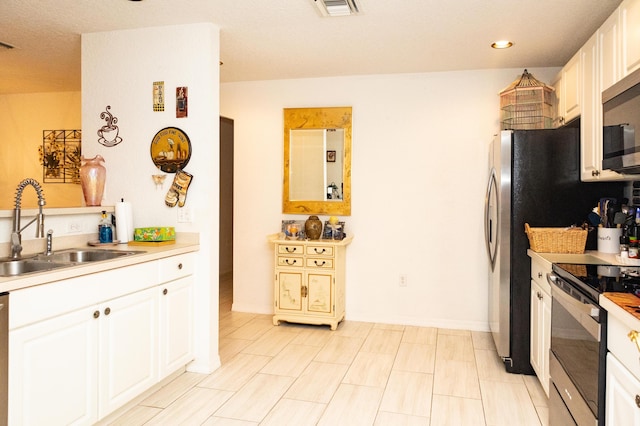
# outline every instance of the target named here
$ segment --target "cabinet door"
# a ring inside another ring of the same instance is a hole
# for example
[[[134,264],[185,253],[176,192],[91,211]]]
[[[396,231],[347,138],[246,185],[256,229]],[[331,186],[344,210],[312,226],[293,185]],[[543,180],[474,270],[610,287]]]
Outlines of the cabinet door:
[[[192,318],[193,294],[193,276],[180,279],[159,286],[159,298],[160,302],[159,311],[160,322],[159,333],[160,360],[159,381],[185,365],[193,359],[193,322]]]
[[[598,44],[598,59],[600,74],[598,81],[600,82],[600,89],[596,100],[601,104],[602,103],[601,92],[607,89],[620,80],[621,76],[620,45],[620,37],[619,10],[616,10],[603,24],[597,32]]]
[[[620,9],[622,52],[622,71],[625,76],[640,68],[640,30],[640,0],[626,0],[621,4]]]
[[[333,297],[332,290],[333,274],[327,273],[308,273],[307,278],[307,311],[313,313],[333,314]]]
[[[549,294],[544,291],[533,279],[531,282],[531,312],[530,361],[547,396],[549,395],[549,357],[551,326],[551,300]]]
[[[98,308],[87,308],[14,330],[9,335],[9,425],[88,425],[98,421],[97,392],[98,374],[97,370],[98,320],[93,317]]]
[[[101,316],[99,332],[100,339],[99,368],[100,373],[99,382],[99,413],[101,418],[124,404],[156,383],[157,369],[157,288],[152,288],[106,302],[100,305]]]
[[[276,293],[276,310],[283,311],[291,311],[302,312],[302,296],[303,272],[296,272],[280,271],[277,272]]]
[[[585,44],[581,50],[582,60],[582,95],[581,136],[580,140],[581,146],[581,179],[584,181],[597,180],[601,168],[602,156],[602,144],[601,113],[602,109],[601,105],[598,75],[599,68],[598,53],[598,39],[595,35]]]
[[[637,402],[640,398],[640,382],[610,353],[608,353],[607,359],[605,417],[607,426],[626,425],[640,426],[640,407]]]
[[[581,57],[579,51],[565,66],[563,69],[563,75],[562,79],[563,83],[564,109],[564,124],[579,116],[581,112],[581,87],[582,83],[581,76]]]

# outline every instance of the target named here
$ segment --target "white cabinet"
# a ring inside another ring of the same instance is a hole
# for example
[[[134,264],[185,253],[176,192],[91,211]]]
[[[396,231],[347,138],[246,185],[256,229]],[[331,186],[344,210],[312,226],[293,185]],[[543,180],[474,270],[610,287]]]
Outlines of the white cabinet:
[[[582,82],[581,77],[581,57],[579,51],[571,59],[562,69],[553,84],[555,91],[557,103],[556,119],[555,122],[557,126],[562,126],[573,120],[581,114],[581,88]]]
[[[549,395],[549,356],[551,329],[551,305],[550,286],[546,280],[547,274],[551,272],[552,267],[550,262],[536,258],[531,260],[531,319],[530,342],[530,362],[547,396]]]
[[[640,426],[640,381],[635,377],[610,353],[607,356],[606,400],[605,404],[606,412],[605,416],[607,425],[613,426],[626,425]]]
[[[99,316],[98,307],[89,307],[10,332],[9,341],[9,360],[10,364],[9,385],[9,425],[74,425],[91,424],[98,420],[98,321],[94,317],[94,312]]]
[[[594,36],[590,38],[580,51],[582,62],[582,111],[580,124],[581,136],[581,181],[596,181],[619,180],[624,179],[623,175],[610,170],[602,170],[602,99],[601,95],[603,84],[608,84],[617,78],[619,67],[617,59],[618,55],[615,48],[618,38],[618,22],[617,15],[613,14],[603,25]]]
[[[98,333],[99,337],[98,352],[99,356],[98,371],[99,418],[104,417],[150,387],[157,382],[157,292],[152,288],[106,302],[99,306],[100,317],[98,319],[99,329]]]
[[[621,59],[622,73],[621,77],[628,75],[640,67],[640,0],[624,0],[619,8],[621,35]]]
[[[617,9],[603,24],[598,30],[596,34],[597,38],[598,54],[597,60],[599,65],[599,78],[597,75],[597,80],[599,84],[597,96],[599,103],[601,103],[601,92],[619,81],[622,75],[621,71],[620,36],[621,33],[620,28],[619,9]]]
[[[352,236],[340,241],[328,240],[300,241],[288,241],[271,238],[275,246],[274,325],[279,325],[280,321],[286,321],[310,324],[329,324],[334,331],[345,316],[345,288],[346,246],[350,243]]]
[[[612,308],[609,303],[605,305],[608,311],[607,347],[609,351],[607,357],[605,417],[607,425],[631,425],[640,426],[640,349],[635,342],[631,340],[632,334],[640,332],[640,322],[618,307]]]
[[[142,291],[21,328],[10,333],[10,424],[89,424],[111,412],[157,382],[156,358],[157,350],[155,343],[157,306],[155,289]]]
[[[159,379],[162,379],[193,360],[193,346],[194,324],[192,312],[193,308],[193,285],[194,255],[183,255],[161,260],[160,265],[161,276],[166,282],[157,287],[160,303],[159,332]]]
[[[163,378],[183,367],[193,358],[193,321],[192,317],[194,254],[185,254],[168,258],[18,290],[11,293],[12,305],[10,313],[9,352],[9,424],[29,425],[48,424],[93,424],[159,382]]]

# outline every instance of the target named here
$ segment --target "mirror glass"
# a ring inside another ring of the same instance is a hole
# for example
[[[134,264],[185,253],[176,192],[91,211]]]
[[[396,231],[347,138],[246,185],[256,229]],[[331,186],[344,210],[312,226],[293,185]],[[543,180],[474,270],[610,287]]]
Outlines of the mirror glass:
[[[284,174],[283,213],[327,214],[350,215],[351,112],[351,107],[328,108],[300,108],[284,110]]]

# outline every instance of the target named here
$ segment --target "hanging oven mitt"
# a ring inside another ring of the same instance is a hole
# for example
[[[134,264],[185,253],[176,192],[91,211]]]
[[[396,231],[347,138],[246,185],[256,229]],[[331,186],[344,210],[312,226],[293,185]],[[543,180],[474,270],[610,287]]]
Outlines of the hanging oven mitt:
[[[170,207],[174,207],[177,203],[179,207],[183,207],[186,201],[186,197],[188,188],[193,178],[194,177],[190,174],[181,170],[177,170],[174,180],[171,187],[168,192],[165,198],[165,204]]]

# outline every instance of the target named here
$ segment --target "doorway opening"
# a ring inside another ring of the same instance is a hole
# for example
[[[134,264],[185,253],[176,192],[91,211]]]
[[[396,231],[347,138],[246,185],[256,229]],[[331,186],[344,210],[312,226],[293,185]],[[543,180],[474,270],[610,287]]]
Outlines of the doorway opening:
[[[220,116],[220,161],[219,192],[220,196],[219,229],[219,314],[230,312],[233,299],[233,219],[234,157],[234,123],[232,119]]]

